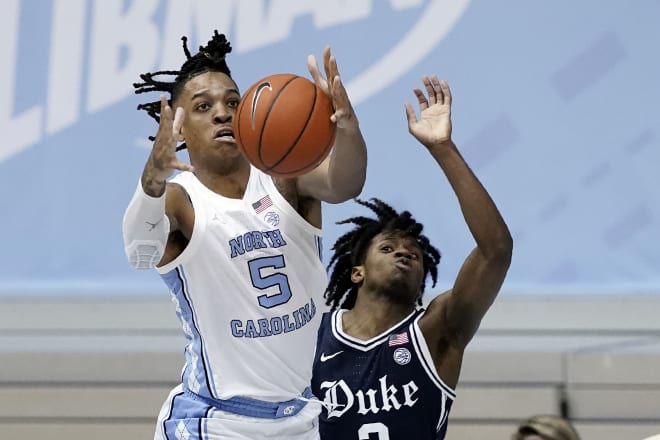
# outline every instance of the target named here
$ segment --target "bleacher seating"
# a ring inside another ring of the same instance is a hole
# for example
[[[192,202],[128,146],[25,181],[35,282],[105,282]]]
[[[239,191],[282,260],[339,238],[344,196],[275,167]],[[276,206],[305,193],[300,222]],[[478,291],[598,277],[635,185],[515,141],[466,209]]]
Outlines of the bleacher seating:
[[[533,414],[566,412],[572,419],[585,440],[641,440],[660,431],[660,297],[630,296],[583,297],[502,295],[487,315],[466,354],[447,439],[452,440],[509,439],[517,422]],[[169,390],[178,382],[183,362],[183,339],[166,293],[162,298],[127,297],[112,298],[6,298],[0,304],[0,438],[65,440],[87,438],[98,440],[152,439],[155,418]]]

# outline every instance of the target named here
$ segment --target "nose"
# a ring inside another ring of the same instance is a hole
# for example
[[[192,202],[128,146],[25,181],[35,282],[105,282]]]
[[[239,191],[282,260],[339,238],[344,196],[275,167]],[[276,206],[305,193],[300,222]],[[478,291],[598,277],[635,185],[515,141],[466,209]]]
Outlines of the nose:
[[[404,257],[402,258],[412,259],[412,254],[408,249],[400,247],[395,251],[395,255],[397,258]]]
[[[214,117],[214,122],[220,124],[226,123],[231,121],[233,116],[233,110],[228,107],[229,106],[223,105],[218,105],[215,112]]]

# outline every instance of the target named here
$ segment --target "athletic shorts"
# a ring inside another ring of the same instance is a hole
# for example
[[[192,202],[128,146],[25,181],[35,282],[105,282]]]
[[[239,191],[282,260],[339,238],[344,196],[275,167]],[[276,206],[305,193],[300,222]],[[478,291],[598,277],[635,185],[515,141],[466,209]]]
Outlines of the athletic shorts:
[[[291,440],[319,440],[318,417],[321,411],[321,403],[312,397],[307,389],[303,399],[279,403],[265,402],[243,398],[236,398],[225,401],[210,401],[190,392],[180,385],[173,389],[163,406],[159,414],[154,440],[218,440],[222,439],[243,440],[274,439]]]

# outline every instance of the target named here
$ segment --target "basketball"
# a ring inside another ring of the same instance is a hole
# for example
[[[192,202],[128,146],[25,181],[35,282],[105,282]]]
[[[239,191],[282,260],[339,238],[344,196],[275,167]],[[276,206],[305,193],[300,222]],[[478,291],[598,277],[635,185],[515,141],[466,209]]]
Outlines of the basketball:
[[[266,77],[252,85],[241,98],[234,120],[234,135],[239,147],[248,160],[256,167],[270,175],[278,177],[295,177],[307,173],[319,165],[328,155],[334,142],[336,130],[335,125],[330,119],[334,111],[330,98],[313,82],[303,77],[292,74],[275,74]]]

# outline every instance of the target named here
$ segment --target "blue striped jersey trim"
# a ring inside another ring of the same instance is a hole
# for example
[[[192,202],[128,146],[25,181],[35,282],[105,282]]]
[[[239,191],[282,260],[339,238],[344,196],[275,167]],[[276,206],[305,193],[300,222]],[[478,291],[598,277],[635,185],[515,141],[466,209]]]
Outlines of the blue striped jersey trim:
[[[192,351],[200,357],[194,365],[190,353],[186,349],[186,366],[182,380],[183,384],[187,389],[191,374],[199,385],[199,389],[195,391],[201,395],[206,395],[212,398],[216,398],[214,391],[213,376],[208,365],[205,345],[202,336],[198,329],[197,320],[191,301],[189,292],[187,279],[184,271],[181,266],[177,266],[175,269],[161,276],[169,287],[178,304],[180,311],[177,311],[182,325],[186,325],[190,330],[191,335],[186,335],[189,345],[192,344]]]

